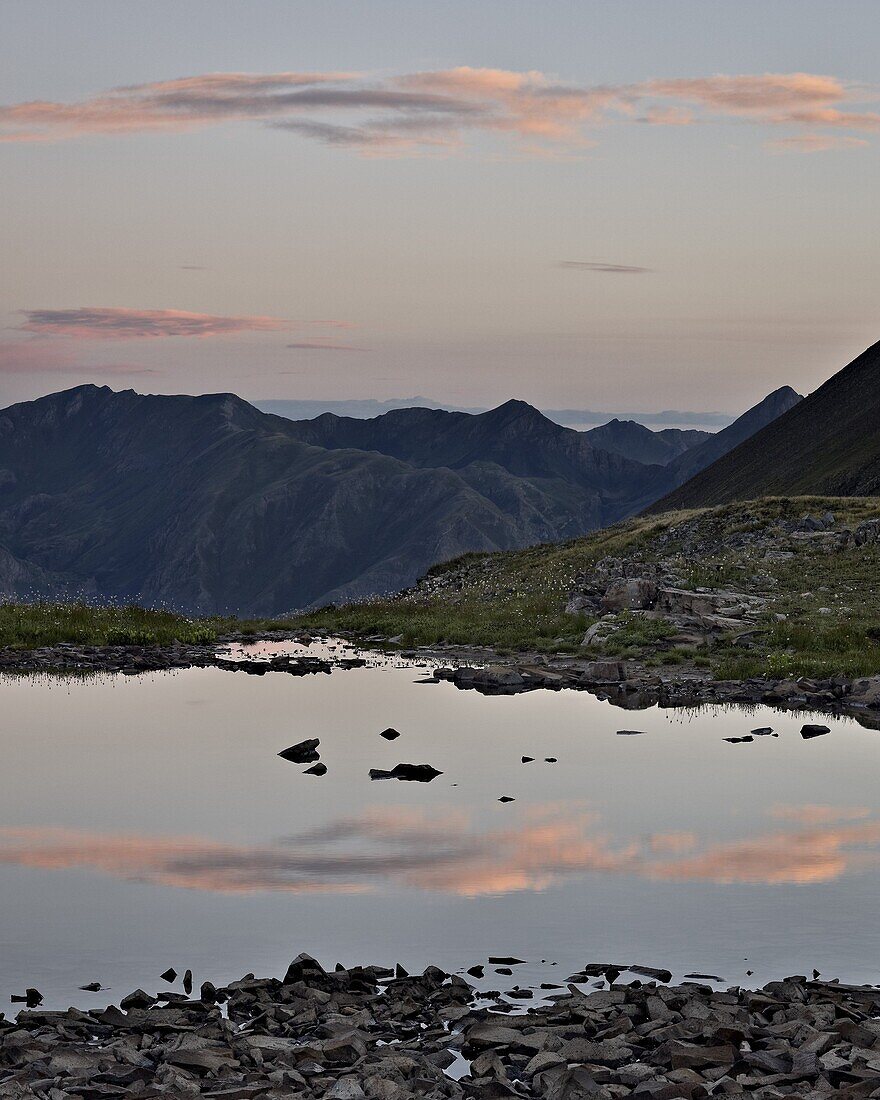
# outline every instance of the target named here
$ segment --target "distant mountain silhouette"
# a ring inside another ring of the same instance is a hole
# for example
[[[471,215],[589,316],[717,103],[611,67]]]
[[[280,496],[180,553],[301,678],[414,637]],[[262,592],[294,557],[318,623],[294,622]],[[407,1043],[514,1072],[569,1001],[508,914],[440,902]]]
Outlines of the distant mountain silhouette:
[[[595,447],[630,458],[643,463],[666,465],[686,451],[712,438],[712,433],[695,429],[684,430],[673,428],[654,431],[635,421],[629,420],[623,421],[615,418],[605,424],[583,432],[584,436]]]
[[[81,595],[171,606],[194,613],[276,614],[296,608],[396,590],[411,583],[433,563],[473,550],[506,549],[574,537],[624,517],[646,502],[666,467],[644,463],[592,446],[588,435],[555,424],[525,402],[511,401],[479,415],[422,408],[395,410],[368,421],[327,415],[301,423],[264,413],[234,395],[152,396],[87,385],[0,410],[0,597]]]
[[[651,510],[699,506],[772,495],[826,494],[847,496],[880,494],[880,343],[875,344],[822,385],[819,389],[719,458],[678,489],[658,501]]]

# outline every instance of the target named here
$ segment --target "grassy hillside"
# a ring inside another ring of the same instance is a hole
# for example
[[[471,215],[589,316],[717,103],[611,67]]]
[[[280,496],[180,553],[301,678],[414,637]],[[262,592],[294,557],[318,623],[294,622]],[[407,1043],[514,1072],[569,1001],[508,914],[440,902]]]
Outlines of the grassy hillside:
[[[869,349],[801,402],[648,509],[655,513],[773,495],[801,495],[809,492],[853,496],[880,493],[880,342]]]
[[[581,539],[514,552],[467,556],[434,568],[415,588],[395,598],[321,610],[298,619],[299,624],[317,629],[350,631],[359,636],[394,638],[402,645],[446,643],[491,646],[504,651],[536,650],[641,659],[657,665],[688,664],[712,668],[719,676],[742,677],[767,673],[866,674],[880,671],[880,543],[828,552],[824,538],[793,540],[788,530],[805,514],[834,512],[836,532],[880,516],[880,499],[807,497],[767,499],[711,509],[681,511],[633,519]],[[681,578],[682,587],[730,588],[765,597],[768,601],[749,649],[722,635],[701,646],[675,644],[674,633],[664,621],[623,611],[616,619],[616,632],[601,646],[581,644],[585,630],[599,615],[565,612],[568,597],[588,583],[597,563],[610,556],[643,563],[663,561]],[[766,559],[768,544],[794,556]]]

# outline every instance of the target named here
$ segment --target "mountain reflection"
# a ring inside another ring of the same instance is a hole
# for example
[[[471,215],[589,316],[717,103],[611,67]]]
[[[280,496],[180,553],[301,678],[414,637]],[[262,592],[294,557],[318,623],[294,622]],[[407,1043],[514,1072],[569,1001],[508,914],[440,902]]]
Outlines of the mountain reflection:
[[[725,841],[707,841],[688,831],[651,834],[634,839],[615,840],[591,810],[556,804],[527,811],[518,825],[481,831],[465,813],[453,812],[429,814],[400,808],[364,814],[263,844],[232,844],[195,837],[106,834],[63,828],[0,828],[0,863],[47,870],[78,868],[127,880],[219,893],[282,892],[374,892],[390,887],[429,890],[463,897],[543,890],[564,879],[595,873],[632,875],[648,879],[718,883],[808,884],[833,881],[847,872],[875,865],[880,854],[880,822],[863,808],[819,806],[772,807],[767,816],[796,826]]]

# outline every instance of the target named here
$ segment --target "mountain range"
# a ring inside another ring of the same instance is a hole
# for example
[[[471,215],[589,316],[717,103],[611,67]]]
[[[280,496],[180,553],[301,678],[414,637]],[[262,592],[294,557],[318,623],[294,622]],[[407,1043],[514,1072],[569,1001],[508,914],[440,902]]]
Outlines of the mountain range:
[[[709,465],[693,471],[693,478],[670,493],[658,498],[651,511],[705,506],[770,495],[794,495],[817,494],[844,496],[880,495],[880,343],[876,343],[807,397],[740,442]]]
[[[0,410],[0,597],[17,598],[84,596],[174,607],[192,613],[269,614],[397,590],[410,584],[432,564],[472,550],[506,549],[575,537],[642,509],[800,399],[789,389],[777,391],[718,435],[674,430],[654,433],[640,425],[616,421],[587,433],[561,427],[521,400],[478,414],[421,408],[393,410],[367,421],[327,414],[303,422],[265,413],[232,394],[164,397],[86,385]]]

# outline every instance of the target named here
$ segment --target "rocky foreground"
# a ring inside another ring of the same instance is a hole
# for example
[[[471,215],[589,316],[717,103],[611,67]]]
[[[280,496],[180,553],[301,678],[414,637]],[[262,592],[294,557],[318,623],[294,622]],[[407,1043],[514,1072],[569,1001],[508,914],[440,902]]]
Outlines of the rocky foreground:
[[[314,959],[301,954],[281,980],[248,976],[221,989],[205,982],[198,1000],[168,991],[157,998],[139,990],[104,1010],[22,1011],[14,1022],[0,1018],[0,1097],[26,1098],[203,1096],[229,1100],[299,1096],[340,1100],[524,1096],[561,1100],[622,1097],[689,1098],[724,1095],[815,1098],[880,1096],[880,989],[792,977],[753,992],[735,988],[720,993],[696,981],[674,986],[638,981],[585,993],[573,985],[525,1013],[511,1013],[511,1004],[475,991],[463,977],[430,967],[418,976],[373,966],[325,971]],[[586,972],[605,972],[612,983],[619,978],[618,968],[598,963]]]

